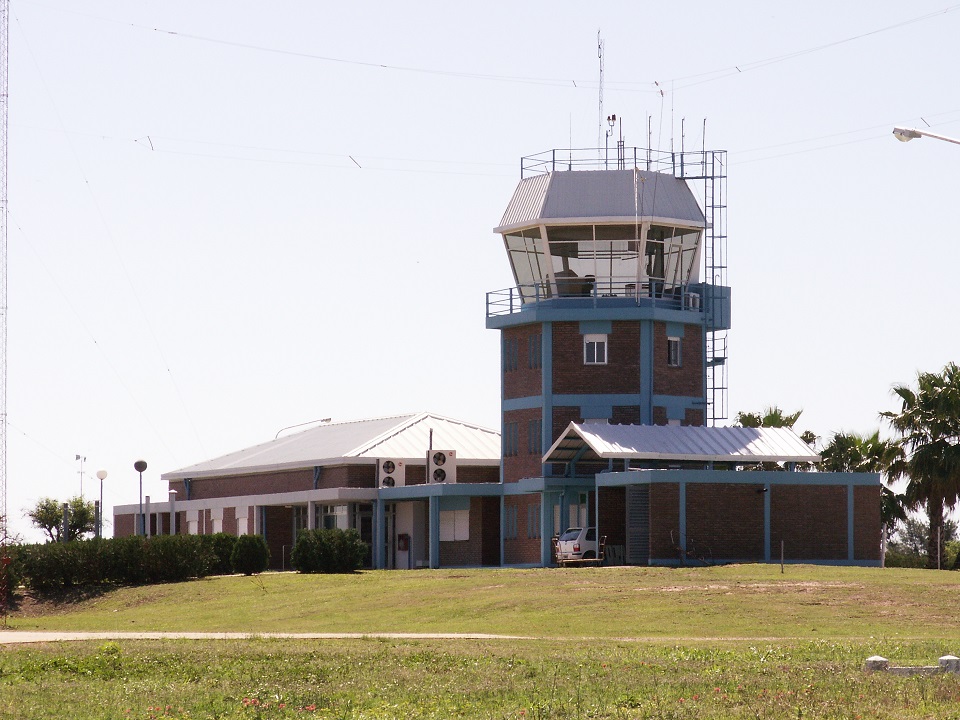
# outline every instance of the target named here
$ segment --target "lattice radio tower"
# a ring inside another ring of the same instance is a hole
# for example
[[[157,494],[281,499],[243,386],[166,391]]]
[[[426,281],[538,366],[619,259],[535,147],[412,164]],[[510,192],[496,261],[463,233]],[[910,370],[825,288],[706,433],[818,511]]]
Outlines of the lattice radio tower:
[[[7,249],[8,200],[7,196],[8,162],[8,78],[9,44],[9,0],[0,0],[0,523],[0,613],[4,625],[6,624],[8,595],[7,570],[10,561],[7,548],[9,526],[7,492],[7,274],[8,270]]]

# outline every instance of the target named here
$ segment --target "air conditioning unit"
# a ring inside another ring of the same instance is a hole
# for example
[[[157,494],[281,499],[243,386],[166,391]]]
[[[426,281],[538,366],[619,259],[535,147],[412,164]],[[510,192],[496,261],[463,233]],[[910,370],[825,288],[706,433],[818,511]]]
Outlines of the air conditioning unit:
[[[404,461],[393,459],[382,459],[378,461],[378,487],[384,488],[401,487],[405,486],[405,466]]]
[[[456,483],[456,452],[453,450],[432,450],[428,452],[428,480],[432,483],[442,483],[451,484]]]

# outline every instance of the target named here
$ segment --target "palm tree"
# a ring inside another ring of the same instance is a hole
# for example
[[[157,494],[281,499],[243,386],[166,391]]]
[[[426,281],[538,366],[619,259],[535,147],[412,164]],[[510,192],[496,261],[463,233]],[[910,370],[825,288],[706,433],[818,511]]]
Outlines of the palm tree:
[[[775,428],[792,428],[802,413],[802,410],[796,412],[791,414],[785,414],[782,409],[777,406],[769,406],[760,413],[750,413],[738,412],[736,418],[736,423],[743,427],[749,427],[756,428],[760,427]]]
[[[863,472],[885,474],[889,481],[898,479],[905,473],[905,454],[899,442],[892,440],[880,440],[879,429],[869,436],[864,436],[854,433],[836,433],[821,452],[821,469],[830,472]],[[881,565],[885,556],[887,542],[896,530],[898,523],[906,521],[906,495],[893,492],[887,485],[881,487]]]
[[[747,428],[792,428],[802,413],[802,410],[787,414],[777,405],[767,407],[760,413],[738,412],[735,421],[737,425]],[[785,469],[779,463],[773,462],[765,462],[757,465],[755,469],[759,469],[772,471]],[[816,444],[817,437],[812,431],[805,431],[799,435],[802,440],[812,447]],[[807,470],[813,467],[806,463],[797,463],[796,470]]]
[[[908,503],[913,507],[926,506],[929,522],[928,567],[937,568],[943,553],[943,534],[944,508],[954,508],[960,498],[960,367],[950,362],[940,373],[918,373],[916,390],[900,385],[893,387],[893,391],[901,400],[901,411],[880,413],[901,436],[900,443],[905,453],[903,469],[909,480],[906,493]]]

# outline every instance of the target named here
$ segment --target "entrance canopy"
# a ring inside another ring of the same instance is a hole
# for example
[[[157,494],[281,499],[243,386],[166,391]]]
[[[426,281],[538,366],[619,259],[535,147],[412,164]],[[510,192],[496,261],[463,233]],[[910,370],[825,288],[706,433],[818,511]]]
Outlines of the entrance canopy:
[[[604,423],[570,424],[543,457],[542,463],[562,463],[616,459],[710,462],[741,464],[765,462],[808,463],[819,462],[821,458],[790,428],[705,427],[681,426],[614,425]]]

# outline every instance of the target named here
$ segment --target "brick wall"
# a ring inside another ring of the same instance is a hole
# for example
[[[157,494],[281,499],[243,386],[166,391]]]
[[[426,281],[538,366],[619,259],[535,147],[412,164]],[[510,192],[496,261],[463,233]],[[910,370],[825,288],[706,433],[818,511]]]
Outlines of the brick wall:
[[[679,486],[675,483],[655,483],[650,486],[650,559],[676,560],[678,556],[675,548],[678,543],[679,535]]]
[[[687,551],[697,557],[721,559],[764,560],[764,495],[757,492],[763,489],[763,484],[725,484],[689,483],[686,490],[687,536]]]
[[[847,560],[847,488],[843,486],[827,486],[775,485],[770,488],[771,516],[771,551],[774,556],[779,556],[781,538],[784,542],[784,557],[789,560]]]
[[[684,334],[681,340],[681,367],[670,367],[667,362],[667,325],[662,322],[654,322],[654,334],[653,393],[660,395],[698,397],[703,395],[703,355],[702,326],[690,324],[684,325]]]
[[[611,421],[612,424],[616,424],[637,425],[641,424],[640,417],[640,406],[614,406]]]
[[[529,538],[528,509],[531,505],[540,504],[541,500],[540,495],[530,495],[526,496],[509,496],[504,498],[505,508],[517,507],[517,538],[504,540],[504,548],[505,562],[509,564],[540,563],[540,546],[541,540],[537,538]]]
[[[515,370],[506,370],[505,358],[501,358],[504,397],[508,399],[537,396],[542,394],[542,373],[540,368],[530,368],[529,348],[531,336],[542,335],[542,326],[538,324],[505,328],[503,332],[503,340],[515,342],[518,347],[517,366]]]
[[[607,536],[607,545],[626,545],[625,521],[626,517],[625,500],[625,488],[620,487],[600,488],[599,513],[599,534]]]
[[[877,486],[854,486],[854,559],[880,561],[881,520],[880,516],[881,498],[881,488]]]
[[[222,532],[233,535],[238,535],[238,524],[235,507],[225,507],[223,513]]]
[[[114,522],[113,537],[125,537],[135,534],[135,514],[120,514],[114,515],[113,524]]]
[[[198,478],[191,481],[191,490],[188,498],[180,481],[170,483],[170,487],[178,491],[178,499],[186,499],[193,500],[258,494],[300,491],[313,489],[313,467],[288,471],[258,474],[252,474],[205,478]],[[371,465],[371,471],[375,470]]]
[[[266,506],[264,510],[266,517],[266,540],[270,553],[270,569],[280,569],[284,559],[286,568],[290,568],[290,551],[294,540],[293,533],[293,509],[282,506]],[[209,528],[206,533],[213,532]]]
[[[484,555],[483,550],[485,533],[496,533],[499,538],[499,522],[488,509],[484,511],[484,498],[475,497],[470,500],[470,512],[469,525],[470,539],[465,541],[452,541],[440,542],[440,567],[459,566],[482,566]]]
[[[583,339],[578,322],[558,322],[553,324],[552,360],[553,364],[553,392],[557,394],[607,394],[640,393],[640,324],[636,322],[612,322],[612,331],[608,336],[608,362],[604,365],[584,365]]]
[[[516,423],[518,427],[518,455],[503,457],[504,477],[504,482],[515,482],[521,478],[532,477],[539,477],[543,474],[541,462],[542,452],[532,452],[529,442],[529,423],[542,418],[542,409],[531,409],[508,411],[503,414],[504,424]],[[549,446],[541,448],[545,451]]]

